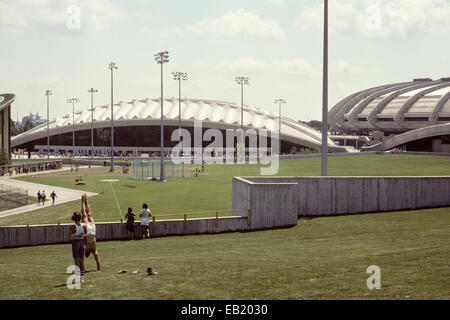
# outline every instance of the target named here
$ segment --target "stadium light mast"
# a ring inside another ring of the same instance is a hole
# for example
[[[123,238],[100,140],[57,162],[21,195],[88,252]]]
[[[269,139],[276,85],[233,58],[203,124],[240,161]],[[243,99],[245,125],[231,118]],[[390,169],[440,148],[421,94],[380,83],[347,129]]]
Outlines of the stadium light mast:
[[[161,134],[161,150],[160,171],[160,180],[158,181],[162,182],[165,181],[164,164],[164,133],[163,112],[163,64],[169,62],[169,56],[168,51],[162,51],[154,55],[156,62],[161,65],[161,128],[160,126]]]
[[[73,108],[73,118],[72,122],[73,132],[73,159],[75,156],[75,103],[77,103],[81,101],[77,98],[69,98],[71,99],[67,99],[67,103],[71,103]]]
[[[49,161],[49,139],[50,141],[49,134],[49,96],[52,95],[52,91],[50,90],[46,90],[45,96],[47,97],[47,158]]]
[[[173,72],[174,80],[178,80],[179,84],[179,144],[181,144],[181,81],[187,81],[188,79],[187,73],[181,72]]]
[[[241,87],[241,123],[242,135],[241,140],[241,148],[243,148],[244,160],[245,158],[245,136],[244,132],[243,113],[243,88],[244,84],[247,85],[249,85],[249,79],[248,77],[238,76],[235,78],[237,85],[238,83]]]
[[[274,101],[274,103],[278,103],[279,105],[279,138],[281,141],[281,105],[286,103],[286,100],[279,98]]]
[[[94,147],[94,143],[93,126],[93,109],[94,111],[93,102],[93,95],[98,92],[98,90],[93,88],[91,88],[87,91],[91,94],[91,160],[93,160]]]
[[[113,61],[112,63],[110,63],[108,67],[111,71],[111,163],[110,172],[114,172],[114,122],[113,103],[113,71],[119,69]]]
[[[323,94],[322,117],[322,144],[321,167],[321,176],[327,176],[327,164],[328,142],[328,0],[324,0],[324,28],[323,51]]]

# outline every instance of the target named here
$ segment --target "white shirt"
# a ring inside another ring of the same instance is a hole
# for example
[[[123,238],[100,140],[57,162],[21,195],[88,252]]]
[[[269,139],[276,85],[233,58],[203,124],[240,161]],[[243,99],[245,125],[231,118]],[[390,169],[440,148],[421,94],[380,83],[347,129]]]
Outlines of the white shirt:
[[[140,211],[141,221],[141,225],[149,225],[149,217],[151,214],[151,213],[149,209],[143,209]]]

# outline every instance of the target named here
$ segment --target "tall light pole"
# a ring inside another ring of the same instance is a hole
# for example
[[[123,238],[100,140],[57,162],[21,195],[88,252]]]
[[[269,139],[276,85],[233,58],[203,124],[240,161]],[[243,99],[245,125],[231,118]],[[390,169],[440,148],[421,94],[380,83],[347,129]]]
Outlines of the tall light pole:
[[[327,176],[327,168],[328,136],[328,0],[324,0],[324,29],[323,52],[323,95],[322,118],[322,144],[321,167],[321,176]]]
[[[69,98],[71,99],[67,99],[67,103],[72,103],[73,109],[73,118],[72,122],[73,132],[73,154],[72,156],[74,159],[75,155],[75,103],[77,103],[81,101],[77,98]]]
[[[160,180],[158,181],[162,182],[165,181],[164,164],[164,133],[163,112],[163,64],[169,62],[169,58],[168,51],[163,51],[154,55],[155,57],[156,62],[161,65],[161,123],[160,127],[161,133],[161,145],[160,172]]]
[[[173,72],[174,80],[177,80],[179,83],[179,144],[181,148],[181,144],[181,104],[181,81],[185,81],[189,79],[188,78],[187,73],[181,72]]]
[[[281,145],[281,105],[286,103],[286,100],[279,98],[274,101],[274,103],[278,103],[279,105],[279,131],[280,147]]]
[[[237,85],[238,83],[241,87],[241,123],[242,135],[241,139],[242,139],[240,144],[241,144],[240,148],[243,148],[243,154],[245,158],[245,136],[244,132],[243,113],[243,88],[244,84],[247,85],[249,84],[249,79],[250,78],[246,77],[239,76],[235,78]]]
[[[94,111],[93,102],[93,95],[98,92],[98,90],[93,88],[91,88],[87,91],[91,94],[91,160],[93,160],[94,147],[94,143],[93,126],[93,109]]]
[[[49,96],[52,95],[52,91],[50,90],[46,90],[45,96],[47,97],[47,159],[49,160],[49,126]]]
[[[108,68],[111,70],[111,165],[110,172],[114,172],[114,122],[113,103],[113,71],[119,69],[113,61],[112,63],[110,63]]]

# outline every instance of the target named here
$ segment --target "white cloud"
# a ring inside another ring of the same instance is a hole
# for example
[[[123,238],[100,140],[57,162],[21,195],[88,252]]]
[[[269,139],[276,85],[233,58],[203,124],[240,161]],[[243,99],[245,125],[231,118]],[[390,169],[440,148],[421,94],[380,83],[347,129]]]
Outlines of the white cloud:
[[[22,29],[51,30],[56,31],[69,31],[66,24],[69,18],[68,8],[72,5],[80,7],[80,31],[95,32],[108,28],[113,22],[123,18],[124,16],[121,9],[112,4],[110,0],[100,0],[94,1],[84,0],[65,2],[58,0],[0,0],[0,24],[6,27]]]
[[[214,71],[231,71],[253,73],[267,72],[274,73],[281,73],[287,75],[291,75],[307,77],[321,77],[322,73],[322,65],[315,65],[304,59],[300,58],[293,59],[273,60],[273,61],[248,57],[241,57],[231,60],[221,60],[216,65],[211,67]],[[363,69],[359,66],[354,65],[350,62],[343,60],[336,61],[330,61],[330,72],[332,75],[343,76],[359,75],[363,73]]]
[[[279,25],[277,21],[272,19],[263,19],[253,12],[247,11],[244,9],[240,9],[236,11],[229,11],[222,16],[217,18],[203,18],[200,22],[186,26],[188,30],[193,33],[200,36],[227,37],[233,38],[238,37],[272,38],[279,39],[285,39],[285,33]]]
[[[399,36],[421,35],[439,32],[450,33],[450,2],[447,0],[398,0],[394,1],[390,0],[336,0],[329,3],[329,26],[330,32],[344,32],[346,33],[355,32],[361,36],[368,37],[381,37],[385,38]],[[323,27],[323,3],[303,10],[298,16],[294,24],[297,29],[303,31],[315,28],[318,29]]]
[[[233,71],[239,72],[239,71],[255,73],[262,72],[277,72],[294,75],[311,76],[316,75],[318,71],[316,68],[307,61],[303,59],[281,60],[270,61],[266,60],[247,57],[241,57],[233,60],[221,60],[216,67],[218,70]]]

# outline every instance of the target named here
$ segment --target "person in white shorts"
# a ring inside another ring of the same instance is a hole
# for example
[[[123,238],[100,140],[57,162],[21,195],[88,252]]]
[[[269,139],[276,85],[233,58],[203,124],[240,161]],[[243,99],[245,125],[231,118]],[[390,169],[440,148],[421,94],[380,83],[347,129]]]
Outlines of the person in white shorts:
[[[141,227],[143,240],[145,237],[150,238],[149,229],[149,217],[151,217],[151,213],[149,209],[148,210],[148,205],[145,203],[144,203],[140,212],[141,222]]]

